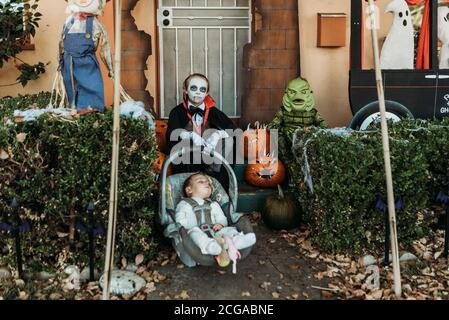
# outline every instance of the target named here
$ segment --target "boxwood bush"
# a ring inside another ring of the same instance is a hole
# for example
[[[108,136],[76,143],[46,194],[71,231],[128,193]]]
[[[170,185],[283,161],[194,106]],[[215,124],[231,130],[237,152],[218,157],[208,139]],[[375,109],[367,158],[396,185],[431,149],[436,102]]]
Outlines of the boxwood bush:
[[[348,134],[338,134],[315,128],[308,128],[295,132],[295,144],[293,149],[299,166],[304,169],[307,162],[313,187],[313,193],[301,174],[295,181],[303,211],[304,222],[310,226],[313,241],[324,250],[334,252],[352,251],[359,252],[380,247],[384,242],[384,213],[376,208],[378,200],[387,201],[381,134],[377,127],[368,132],[348,132]],[[412,240],[419,238],[431,232],[431,226],[435,219],[433,211],[427,209],[434,203],[438,193],[447,189],[447,176],[449,153],[449,122],[445,120],[432,122],[420,121],[406,121],[396,124],[391,124],[390,137],[391,157],[395,196],[396,201],[402,200],[404,208],[397,211],[397,223],[399,242],[405,246],[411,244]]]
[[[87,224],[87,206],[92,201],[95,206],[95,219],[98,224],[107,227],[112,145],[112,110],[102,114],[91,114],[77,118],[67,119],[46,114],[42,116],[36,121],[15,123],[11,126],[0,125],[0,206],[5,209],[10,205],[12,198],[16,197],[22,209],[21,218],[30,222],[31,232],[23,234],[23,249],[25,266],[29,271],[52,270],[59,269],[69,264],[83,265],[88,261],[87,234],[77,232],[73,233],[75,221]],[[154,250],[152,217],[157,207],[155,175],[152,168],[156,155],[156,144],[154,132],[150,131],[145,121],[137,121],[121,117],[118,218],[116,241],[116,257],[124,256],[130,258],[141,252],[149,258]],[[0,106],[4,107],[3,116],[11,116],[13,109],[27,109],[32,102],[39,107],[44,107],[49,103],[50,93],[43,93],[35,97],[21,96],[15,99],[9,97],[0,100]],[[15,255],[13,241],[9,233],[0,230],[0,265],[15,266]],[[104,234],[96,239],[97,266],[102,267],[106,239]]]

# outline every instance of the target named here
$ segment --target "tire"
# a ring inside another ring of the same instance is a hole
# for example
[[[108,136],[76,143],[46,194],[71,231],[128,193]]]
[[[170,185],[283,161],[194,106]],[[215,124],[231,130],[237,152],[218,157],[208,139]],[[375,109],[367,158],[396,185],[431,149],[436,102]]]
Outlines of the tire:
[[[348,127],[354,130],[366,130],[369,125],[373,123],[379,114],[379,105],[378,100],[370,103],[358,111],[353,118]],[[410,110],[401,104],[394,101],[386,100],[385,102],[387,114],[387,119],[392,120],[396,122],[401,120],[407,118],[413,119],[414,117]]]

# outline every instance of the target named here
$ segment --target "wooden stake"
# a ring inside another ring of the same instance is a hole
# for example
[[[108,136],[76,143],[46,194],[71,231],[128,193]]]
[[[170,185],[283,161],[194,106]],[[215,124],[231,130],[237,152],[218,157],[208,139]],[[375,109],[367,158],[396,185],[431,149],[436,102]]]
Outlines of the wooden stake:
[[[370,13],[372,37],[377,87],[381,120],[381,126],[383,146],[384,160],[388,198],[388,208],[390,224],[390,240],[392,248],[394,281],[394,289],[397,297],[401,297],[402,292],[401,285],[401,278],[399,260],[397,233],[394,197],[393,183],[391,167],[388,127],[386,116],[386,112],[384,91],[382,83],[382,75],[380,65],[377,29],[375,13],[376,8],[373,0],[368,0]]]
[[[110,287],[111,275],[113,268],[116,224],[117,216],[117,197],[118,175],[119,152],[120,132],[120,80],[121,58],[121,0],[115,0],[114,4],[115,18],[115,39],[114,78],[114,106],[113,129],[113,144],[111,168],[111,182],[109,208],[109,214],[107,238],[106,252],[104,273],[103,300],[109,300],[110,296]]]

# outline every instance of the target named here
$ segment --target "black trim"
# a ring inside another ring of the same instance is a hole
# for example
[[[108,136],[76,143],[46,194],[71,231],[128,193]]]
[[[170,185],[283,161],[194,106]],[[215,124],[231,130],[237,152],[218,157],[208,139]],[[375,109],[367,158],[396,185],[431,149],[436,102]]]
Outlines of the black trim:
[[[351,70],[361,70],[362,68],[362,25],[361,27],[362,21],[362,11],[363,9],[361,0],[351,0],[351,37],[350,46],[351,44],[350,53],[350,58]]]
[[[430,33],[431,31],[430,40],[430,46],[429,44],[430,52],[430,68],[433,69],[438,69],[439,67],[438,54],[438,1],[430,1],[431,5],[430,12]]]

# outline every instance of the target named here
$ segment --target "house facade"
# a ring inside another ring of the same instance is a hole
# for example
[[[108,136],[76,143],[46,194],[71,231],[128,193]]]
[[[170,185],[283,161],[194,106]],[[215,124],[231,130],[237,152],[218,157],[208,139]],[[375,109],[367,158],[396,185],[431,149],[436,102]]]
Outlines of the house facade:
[[[182,81],[191,72],[205,73],[211,79],[211,92],[219,107],[243,127],[256,121],[267,124],[279,109],[287,82],[300,75],[308,79],[316,96],[317,108],[330,126],[346,126],[352,117],[349,101],[348,86],[350,62],[351,0],[126,0],[122,0],[122,43],[121,84],[135,100],[141,100],[163,118],[179,100]],[[20,57],[29,62],[37,61],[50,62],[45,73],[39,80],[30,82],[24,89],[19,85],[0,88],[0,96],[33,93],[51,90],[57,66],[58,46],[62,26],[66,18],[65,10],[66,2],[62,0],[40,1],[39,11],[44,15],[34,41],[34,50],[24,51]],[[336,47],[321,47],[316,44],[319,31],[318,14],[336,14],[346,16],[342,37],[346,43]],[[113,1],[109,1],[101,19],[107,29],[113,46]],[[0,70],[0,85],[14,82],[17,72],[12,62]],[[106,80],[106,104],[112,104],[112,81]],[[381,23],[381,36],[385,36],[392,21],[387,17]],[[387,5],[388,0],[378,0],[380,11]]]

